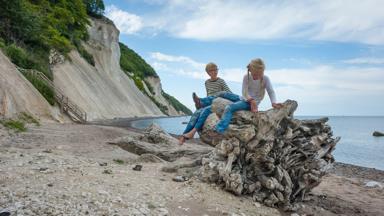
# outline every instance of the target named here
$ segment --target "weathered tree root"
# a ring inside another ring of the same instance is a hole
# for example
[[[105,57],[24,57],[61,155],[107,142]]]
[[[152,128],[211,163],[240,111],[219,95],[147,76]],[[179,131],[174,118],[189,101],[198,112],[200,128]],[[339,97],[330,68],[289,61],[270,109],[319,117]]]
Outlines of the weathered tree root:
[[[212,151],[212,147],[208,146],[200,145],[184,145],[180,146],[178,143],[178,140],[167,133],[161,128],[157,124],[153,124],[146,128],[143,134],[138,136],[129,136],[116,139],[107,143],[117,145],[123,149],[130,152],[138,155],[147,154],[151,154],[156,156],[168,162],[172,162],[177,160],[181,158],[186,158],[191,160],[195,160],[203,155],[208,153]]]
[[[255,114],[247,111],[240,111],[234,114],[232,121],[222,140],[211,140],[208,134],[217,123],[226,105],[232,102],[219,98],[214,101],[212,108],[213,112],[208,118],[200,135],[202,140],[216,147],[213,151],[202,158],[202,166],[199,174],[202,180],[222,185],[225,189],[238,195],[245,194],[252,196],[255,201],[261,202],[268,206],[275,207],[282,207],[286,210],[292,209],[294,202],[303,200],[308,192],[321,182],[321,178],[335,161],[331,153],[340,138],[333,138],[332,130],[326,123],[328,119],[324,118],[315,120],[296,120],[291,116],[297,107],[297,102],[290,100],[286,101],[282,109],[273,109]]]

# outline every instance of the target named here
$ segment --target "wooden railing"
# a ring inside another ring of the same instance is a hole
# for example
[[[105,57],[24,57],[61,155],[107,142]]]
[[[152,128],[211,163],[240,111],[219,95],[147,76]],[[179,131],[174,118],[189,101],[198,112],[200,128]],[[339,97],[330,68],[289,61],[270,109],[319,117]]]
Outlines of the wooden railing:
[[[42,72],[31,69],[27,69],[19,68],[18,66],[18,69],[21,73],[30,75],[33,78],[41,80],[54,90],[56,103],[57,102],[58,103],[61,109],[64,113],[67,113],[70,118],[81,123],[86,123],[87,121],[87,116],[86,112],[79,107],[74,103],[66,96],[64,94],[59,88],[55,87],[52,81],[45,76]]]

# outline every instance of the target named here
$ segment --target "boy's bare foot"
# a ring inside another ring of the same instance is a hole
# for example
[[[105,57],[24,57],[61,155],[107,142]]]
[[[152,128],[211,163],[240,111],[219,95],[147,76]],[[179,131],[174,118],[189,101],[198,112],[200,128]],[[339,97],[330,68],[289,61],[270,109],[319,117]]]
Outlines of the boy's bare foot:
[[[196,94],[194,91],[192,95],[193,99],[193,100],[195,104],[196,109],[200,109],[201,107],[201,103],[200,99]]]
[[[181,135],[183,136],[180,136],[178,140],[179,140],[179,145],[183,145],[185,141],[191,139],[185,135]]]

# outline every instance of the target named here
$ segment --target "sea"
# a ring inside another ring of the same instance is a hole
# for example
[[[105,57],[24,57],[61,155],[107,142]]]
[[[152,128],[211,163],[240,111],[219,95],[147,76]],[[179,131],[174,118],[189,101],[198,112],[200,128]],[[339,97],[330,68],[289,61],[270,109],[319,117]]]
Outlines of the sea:
[[[331,127],[333,131],[334,137],[341,137],[341,140],[337,143],[336,148],[333,154],[337,162],[341,162],[361,166],[384,170],[384,137],[375,137],[372,135],[374,131],[384,132],[384,116],[377,117],[357,116],[330,116],[328,123]],[[189,120],[190,116],[184,116],[180,117],[169,117],[165,118],[143,119],[130,122],[128,126],[142,129],[148,127],[150,124],[155,123],[161,126],[166,132],[174,134],[182,134],[185,127],[185,123]],[[324,116],[294,116],[298,119],[316,119]],[[124,124],[120,124],[120,126],[124,126]]]

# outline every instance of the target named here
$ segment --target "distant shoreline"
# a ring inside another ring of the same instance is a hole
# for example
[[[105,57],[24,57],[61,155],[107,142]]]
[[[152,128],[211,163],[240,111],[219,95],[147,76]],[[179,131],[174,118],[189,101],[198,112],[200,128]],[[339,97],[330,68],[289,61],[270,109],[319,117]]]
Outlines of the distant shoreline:
[[[90,122],[87,124],[96,125],[111,126],[127,128],[131,130],[138,131],[143,131],[143,129],[133,127],[132,124],[133,122],[137,121],[155,119],[176,118],[188,116],[189,115],[184,115],[180,116],[162,116],[142,117],[135,117],[119,118],[103,120],[98,120]]]

